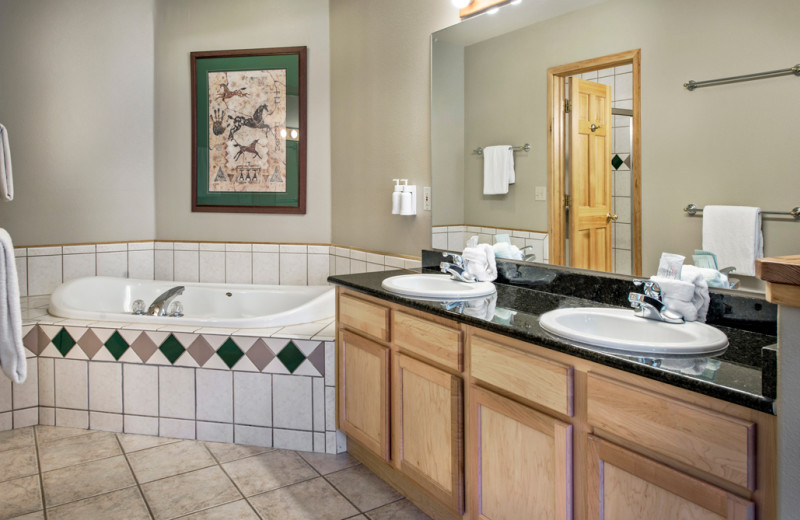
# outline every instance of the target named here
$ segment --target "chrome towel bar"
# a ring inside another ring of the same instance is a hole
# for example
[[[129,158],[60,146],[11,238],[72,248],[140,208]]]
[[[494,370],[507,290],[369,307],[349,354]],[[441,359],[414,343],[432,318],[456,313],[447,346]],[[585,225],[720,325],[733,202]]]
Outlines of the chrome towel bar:
[[[514,151],[523,151],[528,152],[532,149],[529,143],[525,143],[524,145],[520,146],[511,146],[510,149]],[[472,151],[475,151],[473,152],[479,155],[483,155],[483,151],[484,149],[483,147],[479,147]]]
[[[800,219],[800,206],[798,206],[787,212],[765,211],[761,211],[762,215],[772,215],[791,216],[796,219]],[[704,208],[699,208],[694,203],[690,203],[682,210],[691,216],[695,216],[698,212],[702,212]]]
[[[687,90],[692,91],[696,88],[700,87],[744,81],[767,78],[784,75],[793,74],[800,77],[800,63],[792,67],[759,73],[742,75],[696,82],[692,79],[683,85]]]

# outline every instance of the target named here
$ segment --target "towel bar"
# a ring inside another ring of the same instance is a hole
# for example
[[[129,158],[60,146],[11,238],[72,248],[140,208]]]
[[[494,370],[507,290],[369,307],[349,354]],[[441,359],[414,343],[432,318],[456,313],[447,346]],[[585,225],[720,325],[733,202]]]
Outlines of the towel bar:
[[[798,206],[787,212],[765,211],[760,212],[765,215],[780,215],[791,216],[795,219],[800,219],[800,206]],[[702,212],[704,208],[699,208],[694,203],[690,203],[682,210],[691,216],[695,216],[698,212]]]
[[[532,149],[529,143],[527,143],[521,146],[511,146],[510,149],[514,151],[523,151],[528,152]],[[483,147],[479,147],[474,150],[473,150],[476,154],[481,155],[483,155],[483,151],[484,149]]]

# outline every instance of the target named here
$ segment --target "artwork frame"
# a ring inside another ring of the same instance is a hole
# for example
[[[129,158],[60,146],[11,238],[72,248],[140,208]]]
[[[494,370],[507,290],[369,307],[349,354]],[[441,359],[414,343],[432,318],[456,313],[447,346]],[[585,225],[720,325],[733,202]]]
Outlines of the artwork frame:
[[[191,68],[192,139],[192,212],[267,213],[306,214],[307,88],[306,79],[307,47],[291,47],[192,52],[190,56]]]

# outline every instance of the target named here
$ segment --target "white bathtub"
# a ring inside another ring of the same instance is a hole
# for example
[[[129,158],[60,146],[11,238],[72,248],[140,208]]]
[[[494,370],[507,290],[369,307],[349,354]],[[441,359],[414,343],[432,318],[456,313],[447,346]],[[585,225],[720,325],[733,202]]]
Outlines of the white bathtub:
[[[51,315],[76,319],[106,321],[234,328],[258,328],[291,325],[331,318],[335,316],[335,302],[334,289],[329,286],[294,286],[200,283],[142,280],[99,276],[71,280],[58,287],[51,296],[48,310]],[[132,304],[137,299],[144,300],[146,308],[161,294],[174,286],[185,286],[185,291],[174,299],[183,303],[184,317],[162,317],[131,314]]]

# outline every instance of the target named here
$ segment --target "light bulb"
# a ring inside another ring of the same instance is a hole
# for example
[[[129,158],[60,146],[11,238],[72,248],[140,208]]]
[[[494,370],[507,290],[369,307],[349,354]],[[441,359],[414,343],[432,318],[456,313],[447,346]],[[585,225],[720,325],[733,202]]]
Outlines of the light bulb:
[[[287,133],[286,129],[281,129],[280,134],[281,138],[283,138],[285,139],[287,135]]]
[[[293,129],[292,129],[290,134],[293,139],[296,139],[298,136],[299,135],[297,130]]]
[[[490,15],[496,14],[499,10],[499,8],[497,7],[495,7],[490,9],[486,12]]]
[[[451,0],[453,5],[458,8],[461,9],[465,8],[471,4],[473,0]]]

